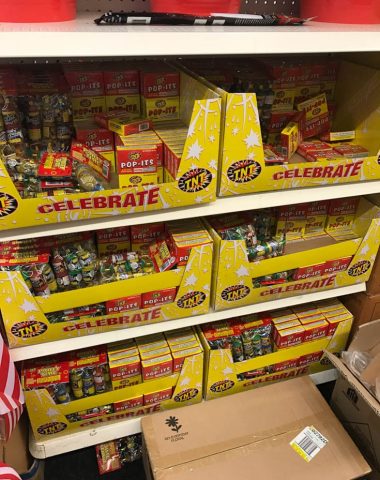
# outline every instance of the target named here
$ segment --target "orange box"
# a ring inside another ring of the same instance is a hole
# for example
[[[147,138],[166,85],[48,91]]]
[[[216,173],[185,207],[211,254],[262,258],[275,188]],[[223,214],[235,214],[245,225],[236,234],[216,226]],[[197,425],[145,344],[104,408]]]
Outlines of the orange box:
[[[300,325],[300,326],[282,330],[278,330],[276,325],[275,330],[274,340],[278,349],[292,346],[300,344],[303,342],[305,332],[304,327]]]
[[[161,390],[147,394],[144,394],[144,405],[147,405],[159,403],[165,400],[167,400],[171,398],[172,394],[172,387],[171,387],[164,390]]]
[[[171,375],[173,372],[173,360],[171,355],[168,354],[163,356],[149,359],[141,362],[142,370],[143,381],[147,381],[165,376]]]
[[[312,323],[304,324],[303,327],[305,331],[304,337],[304,341],[306,342],[326,337],[329,329],[329,323],[325,320],[320,320]]]

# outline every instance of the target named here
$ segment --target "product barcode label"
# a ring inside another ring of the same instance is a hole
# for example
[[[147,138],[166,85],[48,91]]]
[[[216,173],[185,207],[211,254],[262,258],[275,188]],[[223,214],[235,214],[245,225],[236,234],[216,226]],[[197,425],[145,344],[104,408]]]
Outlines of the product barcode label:
[[[329,441],[317,430],[312,426],[305,428],[301,433],[290,442],[290,446],[306,461],[308,462],[316,456],[320,451]]]

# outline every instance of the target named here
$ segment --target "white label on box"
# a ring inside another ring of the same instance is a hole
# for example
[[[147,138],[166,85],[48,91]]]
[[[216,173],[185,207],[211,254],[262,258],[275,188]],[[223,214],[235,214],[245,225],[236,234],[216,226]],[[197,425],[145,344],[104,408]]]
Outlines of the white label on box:
[[[298,435],[290,442],[290,445],[305,461],[310,462],[320,451],[329,441],[317,430],[312,426],[311,427],[307,427]]]

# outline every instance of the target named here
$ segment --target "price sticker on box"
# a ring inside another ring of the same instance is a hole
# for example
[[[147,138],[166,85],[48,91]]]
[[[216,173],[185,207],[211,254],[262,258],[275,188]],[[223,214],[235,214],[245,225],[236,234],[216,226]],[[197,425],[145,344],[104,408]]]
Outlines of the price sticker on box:
[[[319,431],[312,426],[306,428],[290,442],[290,446],[306,461],[309,462],[327,445],[328,441]]]

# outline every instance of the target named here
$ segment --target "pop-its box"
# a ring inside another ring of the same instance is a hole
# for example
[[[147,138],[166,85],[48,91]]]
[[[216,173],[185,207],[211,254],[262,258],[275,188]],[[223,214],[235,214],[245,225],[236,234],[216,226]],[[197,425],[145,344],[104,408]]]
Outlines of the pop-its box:
[[[64,74],[68,84],[69,84],[70,90],[72,97],[79,97],[100,96],[104,96],[104,78],[100,65],[95,64],[92,66],[91,64],[81,65],[77,64],[77,65],[72,64],[70,65],[64,65]]]
[[[147,308],[156,305],[162,305],[166,303],[170,303],[174,301],[176,294],[177,289],[174,286],[173,288],[163,289],[145,293],[142,294],[141,299],[142,308]]]
[[[114,228],[104,229],[96,232],[97,249],[99,255],[107,255],[115,252],[124,251],[129,251],[131,246],[130,241],[130,231],[129,227],[116,227]]]
[[[141,72],[141,85],[142,95],[146,98],[171,97],[175,97],[179,96],[180,80],[178,71],[170,70],[166,72],[158,71],[146,71]]]
[[[136,294],[138,295],[133,295],[117,299],[111,300],[106,301],[106,313],[108,314],[118,312],[122,312],[141,309],[142,302],[141,301],[141,294]]]
[[[304,236],[307,237],[313,236],[317,236],[321,235],[325,233],[324,229],[326,223],[329,201],[325,201],[309,202],[306,213],[306,222]]]
[[[296,204],[298,205],[285,206],[281,206],[279,209],[276,235],[280,235],[285,232],[287,240],[294,240],[302,238],[304,234],[305,228],[305,224],[307,208],[307,204]]]
[[[173,363],[172,356],[169,354],[157,357],[146,360],[141,361],[143,381],[146,381],[169,375],[171,375],[173,371]]]
[[[119,64],[115,65],[111,64],[106,66],[103,73],[105,93],[107,95],[139,95],[140,91],[140,85],[139,74],[138,69],[128,68],[128,65],[124,66]]]

